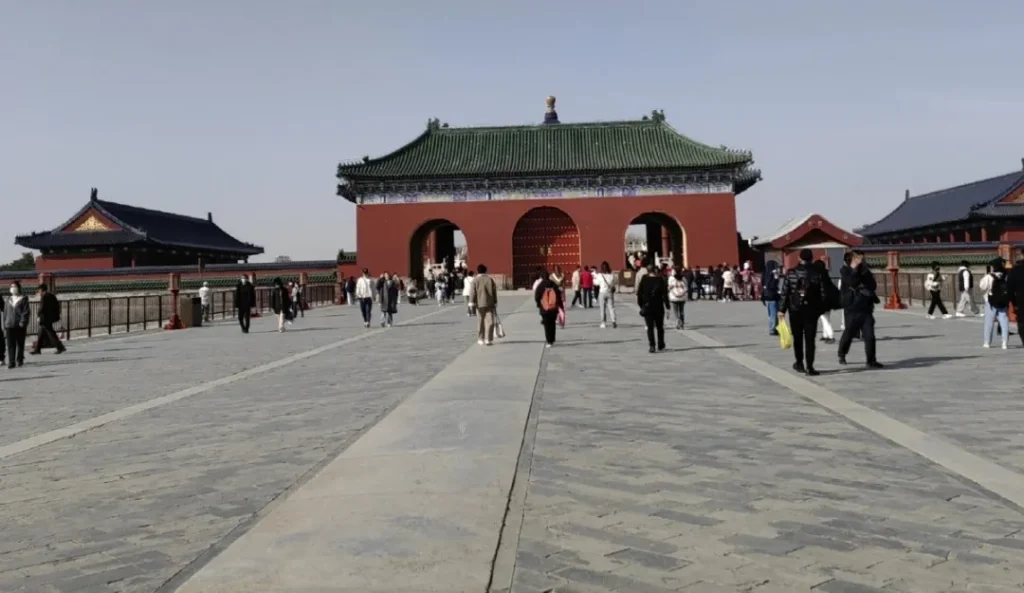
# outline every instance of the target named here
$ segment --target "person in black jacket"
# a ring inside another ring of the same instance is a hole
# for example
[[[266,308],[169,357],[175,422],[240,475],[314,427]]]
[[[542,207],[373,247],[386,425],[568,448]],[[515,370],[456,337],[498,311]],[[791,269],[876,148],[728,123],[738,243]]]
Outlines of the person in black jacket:
[[[781,274],[778,262],[770,260],[765,263],[765,270],[762,281],[763,285],[762,290],[761,300],[767,309],[769,320],[768,328],[770,336],[778,336],[777,327],[781,285],[780,287]]]
[[[48,286],[44,283],[38,287],[40,298],[40,306],[38,316],[38,323],[39,327],[35,347],[28,353],[32,355],[39,355],[44,346],[55,347],[58,354],[67,351],[52,326],[60,321],[61,315],[60,303],[55,295],[48,291]]]
[[[873,313],[874,305],[880,301],[877,295],[877,283],[873,275],[864,262],[864,253],[855,250],[851,255],[850,268],[842,270],[843,303],[847,321],[839,344],[838,353],[839,363],[844,365],[854,336],[860,334],[864,343],[867,364],[868,368],[879,369],[884,367],[876,359],[876,340],[874,332],[874,321]]]
[[[256,304],[256,294],[254,285],[247,276],[243,275],[236,286],[235,291],[234,306],[237,312],[237,318],[243,333],[249,333],[252,309]]]
[[[1010,299],[1016,313],[1018,335],[1024,345],[1024,253],[1022,253],[1009,273],[1008,282],[1008,287]]]
[[[649,352],[653,353],[665,349],[664,326],[664,319],[669,306],[667,283],[664,277],[652,263],[648,269],[648,274],[642,278],[636,292],[641,315],[645,318],[647,335],[649,343]]]
[[[783,278],[778,316],[781,320],[789,312],[789,322],[793,336],[793,348],[795,359],[793,366],[795,371],[813,376],[821,374],[814,368],[815,354],[815,339],[820,316],[827,310],[824,282],[830,281],[819,269],[812,265],[813,253],[810,249],[802,249],[799,255],[800,261],[796,267],[788,271]]]

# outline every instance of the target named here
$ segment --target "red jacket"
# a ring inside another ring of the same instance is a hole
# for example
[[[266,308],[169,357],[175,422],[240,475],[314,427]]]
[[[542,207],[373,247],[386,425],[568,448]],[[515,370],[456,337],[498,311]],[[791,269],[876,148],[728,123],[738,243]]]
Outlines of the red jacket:
[[[580,284],[581,288],[593,288],[593,277],[591,272],[585,269],[580,272]]]

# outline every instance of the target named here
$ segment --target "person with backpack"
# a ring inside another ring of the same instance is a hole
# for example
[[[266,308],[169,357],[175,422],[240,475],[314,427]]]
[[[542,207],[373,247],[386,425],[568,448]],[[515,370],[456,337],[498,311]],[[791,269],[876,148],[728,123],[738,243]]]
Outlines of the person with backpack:
[[[938,262],[932,262],[932,271],[928,273],[925,279],[924,286],[930,295],[930,303],[927,315],[928,319],[935,319],[934,313],[936,308],[940,311],[944,319],[952,318],[942,301],[941,293],[944,279],[940,271]]]
[[[534,292],[535,302],[538,308],[544,329],[546,348],[552,347],[555,342],[556,334],[556,328],[559,312],[564,306],[563,295],[557,284],[549,277],[545,270],[541,269],[537,272]]]
[[[828,281],[812,263],[814,253],[809,249],[802,249],[799,255],[800,259],[799,264],[787,272],[783,280],[780,295],[779,320],[783,319],[788,312],[793,338],[793,348],[795,359],[793,370],[812,376],[821,374],[814,368],[815,352],[815,339],[817,332],[818,320],[827,309],[824,282]]]
[[[636,292],[640,314],[644,317],[645,321],[650,353],[665,350],[664,327],[664,319],[669,308],[669,297],[667,283],[664,276],[658,272],[656,267],[652,262],[647,273],[641,280]]]
[[[1009,322],[1008,311],[1011,302],[1010,285],[1005,270],[1005,263],[1001,258],[997,258],[991,262],[991,271],[983,277],[979,283],[979,288],[984,295],[985,311],[982,347],[991,348],[993,324],[998,322],[1002,338],[1002,349],[1008,349]]]

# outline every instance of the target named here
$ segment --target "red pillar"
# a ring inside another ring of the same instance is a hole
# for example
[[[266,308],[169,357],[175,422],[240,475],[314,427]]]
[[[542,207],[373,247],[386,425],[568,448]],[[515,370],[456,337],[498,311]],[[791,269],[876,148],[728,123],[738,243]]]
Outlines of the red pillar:
[[[171,295],[171,316],[169,321],[164,327],[165,330],[174,330],[183,329],[183,325],[180,316],[180,304],[179,300],[180,286],[180,274],[176,273],[169,274],[169,291]]]
[[[986,242],[988,241],[988,237],[987,228],[983,227],[981,229],[981,242]]]
[[[898,274],[900,265],[898,251],[887,251],[888,269],[890,274],[892,285],[892,291],[888,298],[884,308],[888,310],[895,310],[906,309],[907,307],[902,301],[899,294]]]

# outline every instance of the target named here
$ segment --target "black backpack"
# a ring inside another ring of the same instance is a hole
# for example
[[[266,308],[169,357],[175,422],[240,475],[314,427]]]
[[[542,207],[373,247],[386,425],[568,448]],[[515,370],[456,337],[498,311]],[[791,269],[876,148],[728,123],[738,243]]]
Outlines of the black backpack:
[[[795,280],[789,293],[790,308],[799,311],[810,307],[819,308],[826,302],[825,291],[820,274],[815,270],[808,268],[801,275],[799,271],[794,272]]]
[[[988,301],[991,306],[998,309],[1004,309],[1008,307],[1010,303],[1009,288],[1007,280],[1005,276],[993,276]]]

